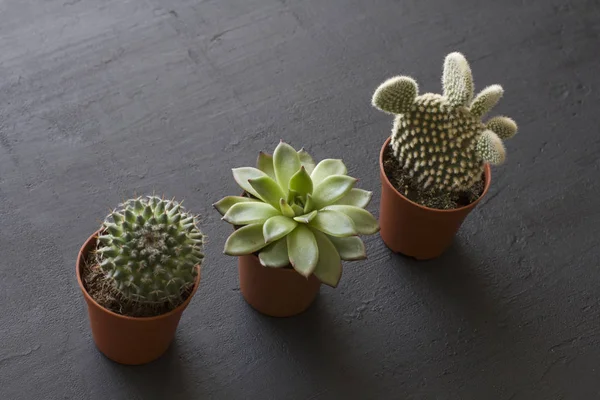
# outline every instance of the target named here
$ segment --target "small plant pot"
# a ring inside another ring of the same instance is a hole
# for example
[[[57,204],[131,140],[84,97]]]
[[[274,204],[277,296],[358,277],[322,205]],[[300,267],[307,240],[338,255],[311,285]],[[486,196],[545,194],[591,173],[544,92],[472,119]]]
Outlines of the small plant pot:
[[[321,283],[314,275],[310,275],[307,279],[290,267],[278,268],[271,268],[262,266],[257,256],[253,255],[247,255],[238,257],[238,263],[241,292],[244,298],[253,308],[262,313],[274,317],[287,317],[299,314],[306,310],[314,301],[319,291]]]
[[[384,170],[383,161],[385,151],[390,141],[388,137],[381,150],[379,161],[382,186],[380,209],[380,235],[387,246],[393,251],[422,260],[435,258],[441,255],[451,246],[453,239],[467,215],[473,210],[488,191],[491,181],[491,174],[489,165],[485,164],[485,184],[483,193],[476,201],[464,207],[448,210],[433,209],[418,204],[410,200],[398,192],[390,182]]]
[[[98,349],[110,359],[121,364],[136,365],[148,363],[158,358],[165,353],[173,339],[180,319],[183,312],[190,302],[198,287],[200,279],[199,273],[191,294],[180,306],[170,312],[154,317],[131,317],[120,315],[108,310],[97,303],[88,293],[83,284],[81,275],[87,255],[96,248],[98,233],[97,231],[85,242],[79,252],[76,264],[76,272],[78,283],[87,304],[93,339]]]

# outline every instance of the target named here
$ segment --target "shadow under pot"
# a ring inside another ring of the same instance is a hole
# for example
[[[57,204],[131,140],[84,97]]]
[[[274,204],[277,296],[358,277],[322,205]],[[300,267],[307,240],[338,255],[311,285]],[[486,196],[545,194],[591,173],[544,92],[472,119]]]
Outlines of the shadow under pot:
[[[380,207],[380,234],[384,242],[392,251],[421,260],[432,259],[440,256],[451,246],[452,242],[462,223],[467,216],[487,193],[491,182],[491,174],[489,165],[485,164],[484,173],[485,182],[483,192],[477,200],[463,207],[445,210],[429,208],[418,204],[410,200],[396,190],[389,180],[384,169],[384,155],[390,143],[389,137],[383,145],[380,153],[379,162],[382,187]]]
[[[173,340],[182,314],[190,302],[197,289],[200,281],[200,274],[199,270],[191,292],[184,302],[169,312],[154,317],[131,317],[115,313],[103,307],[91,297],[86,288],[82,275],[85,264],[97,246],[98,231],[88,238],[79,252],[76,264],[77,281],[86,301],[93,338],[97,347],[106,357],[121,364],[134,365],[146,364],[158,358],[165,353]]]

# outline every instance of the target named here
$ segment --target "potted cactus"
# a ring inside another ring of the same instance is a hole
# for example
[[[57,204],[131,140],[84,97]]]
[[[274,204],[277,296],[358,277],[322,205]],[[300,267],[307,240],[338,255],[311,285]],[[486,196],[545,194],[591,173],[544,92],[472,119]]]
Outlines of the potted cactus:
[[[487,192],[491,181],[489,164],[498,165],[505,160],[505,150],[502,140],[512,137],[517,132],[517,124],[511,119],[500,115],[482,123],[481,118],[494,107],[504,93],[501,86],[493,85],[484,89],[473,99],[474,89],[471,71],[468,63],[463,55],[455,52],[448,55],[445,60],[443,74],[443,95],[428,93],[419,95],[417,83],[411,77],[399,76],[387,80],[376,89],[371,104],[378,109],[395,116],[391,137],[383,145],[380,155],[380,171],[382,183],[382,192],[380,216],[382,237],[387,246],[393,250],[418,259],[430,259],[441,255],[450,245],[463,220]]]
[[[99,350],[112,360],[124,364],[144,364],[157,358],[166,351],[173,338],[181,316],[198,287],[200,276],[200,267],[203,257],[203,235],[198,229],[196,216],[188,213],[180,203],[153,196],[147,196],[129,200],[121,204],[105,218],[100,229],[87,240],[80,250],[76,265],[77,280],[87,303],[93,338]]]
[[[214,205],[226,221],[236,228],[224,245],[224,254],[237,256],[241,291],[247,302],[258,311],[271,316],[281,317],[296,315],[309,307],[318,293],[321,283],[336,287],[342,275],[342,260],[360,260],[366,257],[364,245],[358,234],[375,234],[379,230],[378,221],[365,209],[373,193],[353,187],[357,180],[347,175],[347,169],[341,160],[326,159],[317,164],[305,150],[298,151],[282,141],[271,155],[260,152],[256,167],[233,168],[233,177],[244,191],[243,196],[227,196]]]

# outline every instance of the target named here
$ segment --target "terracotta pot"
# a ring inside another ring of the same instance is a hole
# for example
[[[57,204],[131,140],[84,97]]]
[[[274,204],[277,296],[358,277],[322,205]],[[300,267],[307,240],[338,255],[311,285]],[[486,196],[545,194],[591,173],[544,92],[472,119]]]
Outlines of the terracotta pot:
[[[446,210],[432,209],[413,202],[398,192],[389,181],[385,173],[383,165],[383,158],[390,141],[388,137],[381,150],[379,161],[382,186],[380,209],[380,235],[387,246],[393,251],[422,260],[436,258],[451,246],[454,237],[467,215],[473,210],[488,191],[491,181],[491,174],[489,165],[485,164],[485,186],[482,195],[474,202],[461,208]]]
[[[307,279],[291,268],[271,268],[262,266],[257,256],[253,255],[238,256],[238,263],[241,291],[245,299],[253,308],[262,313],[274,317],[287,317],[299,314],[306,310],[314,301],[319,291],[321,283],[313,274]]]
[[[200,274],[198,274],[192,293],[179,307],[167,313],[153,317],[130,317],[117,314],[102,307],[88,294],[82,282],[81,273],[87,254],[95,249],[98,232],[95,232],[85,243],[79,252],[76,264],[76,272],[78,283],[87,304],[93,338],[98,349],[110,359],[121,364],[136,365],[148,363],[160,357],[168,348],[174,337],[181,315],[190,302],[198,287],[200,279]]]

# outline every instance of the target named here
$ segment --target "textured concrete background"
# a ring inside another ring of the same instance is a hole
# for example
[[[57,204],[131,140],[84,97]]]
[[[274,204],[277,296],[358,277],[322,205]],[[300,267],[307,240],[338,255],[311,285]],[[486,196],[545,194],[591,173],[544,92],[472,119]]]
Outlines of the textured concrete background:
[[[587,399],[600,398],[600,179],[600,1],[303,0],[22,0],[0,2],[0,399],[60,399]],[[222,196],[239,192],[230,174],[230,167],[252,165],[259,150],[272,150],[281,137],[297,147],[306,146],[316,158],[343,158],[363,187],[376,192],[369,209],[377,215],[379,202],[378,153],[393,120],[369,107],[371,93],[384,78],[401,73],[415,76],[424,91],[439,91],[443,57],[452,50],[462,51],[470,61],[478,88],[500,82],[507,92],[497,111],[517,119],[521,132],[508,143],[508,165],[494,169],[491,192],[465,223],[452,249],[439,260],[419,263],[390,253],[377,235],[366,239],[369,261],[346,264],[339,288],[325,288],[308,313],[293,319],[268,319],[248,308],[238,291],[236,260],[220,253],[230,230],[210,205]],[[174,346],[158,363],[136,368],[119,366],[101,356],[92,343],[84,304],[73,274],[76,251],[111,207],[130,195],[154,191],[185,199],[188,207],[204,216],[203,229],[210,237],[201,287],[182,320]]]

